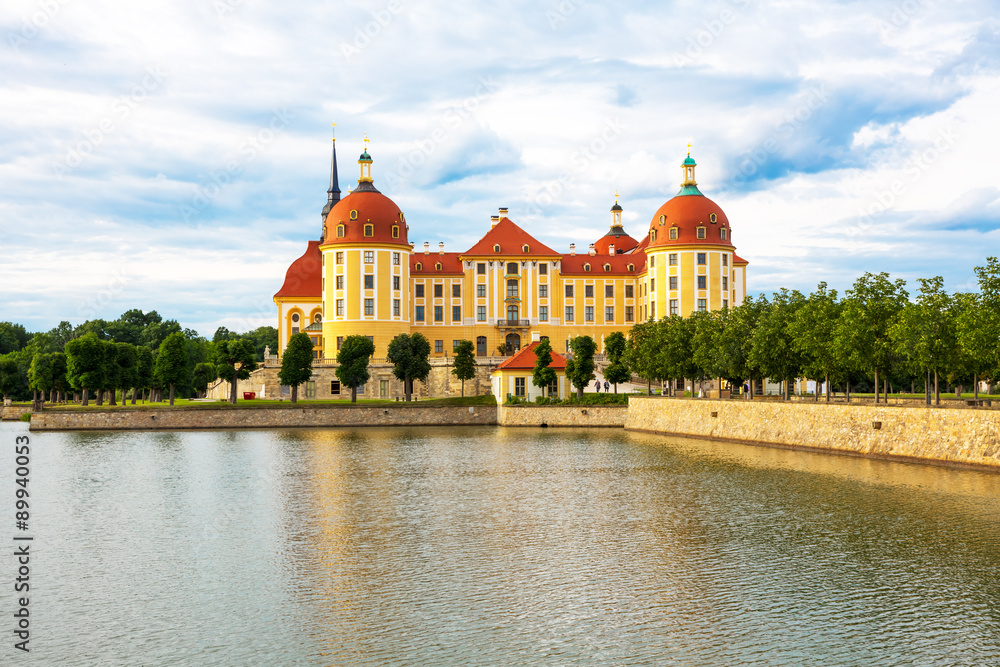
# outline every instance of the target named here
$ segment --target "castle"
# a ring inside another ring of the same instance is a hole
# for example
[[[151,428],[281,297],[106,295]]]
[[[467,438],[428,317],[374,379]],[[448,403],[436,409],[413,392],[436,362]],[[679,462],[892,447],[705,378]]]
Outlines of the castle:
[[[689,154],[682,164],[681,190],[656,210],[641,241],[632,238],[622,226],[622,207],[614,201],[609,231],[582,252],[560,252],[540,242],[516,224],[502,207],[491,219],[489,230],[471,248],[462,252],[444,252],[444,247],[415,249],[403,210],[375,187],[367,145],[358,160],[360,172],[357,188],[341,199],[334,140],[327,202],[322,211],[322,230],[319,240],[309,241],[305,253],[290,265],[281,289],[273,296],[277,309],[280,351],[286,347],[290,336],[303,330],[312,337],[317,370],[329,366],[331,372],[318,374],[319,397],[342,395],[332,371],[339,346],[348,335],[366,335],[375,343],[374,365],[383,360],[393,336],[420,331],[431,343],[431,360],[447,360],[460,340],[471,340],[481,361],[511,353],[545,335],[557,351],[566,351],[573,336],[592,335],[602,352],[604,336],[648,319],[737,306],[745,300],[747,262],[736,255],[730,222],[720,207],[700,192],[695,179],[696,162]],[[397,396],[393,378],[379,376],[377,396]]]

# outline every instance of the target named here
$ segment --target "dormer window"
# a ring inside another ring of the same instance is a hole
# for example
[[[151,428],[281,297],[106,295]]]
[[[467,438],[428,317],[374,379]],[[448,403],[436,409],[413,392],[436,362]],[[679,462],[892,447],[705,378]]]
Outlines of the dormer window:
[[[588,262],[584,265],[584,269],[586,272],[590,272],[591,270],[591,266]]]
[[[436,263],[435,265],[435,269],[439,272],[442,268],[442,264],[440,263]]]
[[[391,234],[392,238],[399,238],[399,226],[397,225],[393,225],[391,229]]]
[[[649,235],[651,243],[656,241],[656,230],[650,230]]]
[[[627,265],[627,269],[629,272],[633,272],[635,269],[635,265],[630,263],[630,264]]]
[[[494,254],[495,253],[499,253],[500,251],[500,246],[499,244],[495,244],[493,247]]]
[[[529,253],[529,246],[528,244],[524,244],[522,247],[522,251],[525,253]]]
[[[356,210],[351,210],[350,213],[350,220],[357,220],[358,218],[358,211]]]
[[[697,229],[697,238],[700,239],[706,239],[706,228],[703,226],[699,226]]]
[[[367,237],[372,237],[373,235],[373,225],[367,223],[364,227],[364,236]]]
[[[399,218],[400,222],[405,224],[405,218],[403,213],[401,211],[399,214]]]
[[[415,270],[417,271],[421,271],[422,269],[422,263],[418,262],[415,265]]]
[[[721,238],[722,240],[726,240],[727,236],[727,229],[723,226],[720,230]]]
[[[713,223],[713,224],[717,222],[717,216],[715,213],[711,213],[709,217],[711,223]]]
[[[678,238],[678,228],[676,227],[671,227],[670,230],[669,234],[669,238],[672,240],[677,240]]]
[[[337,226],[337,237],[339,238],[343,238],[345,234],[345,225],[341,224]]]
[[[660,215],[659,218],[659,223],[661,226],[665,224],[666,216],[664,215]]]
[[[605,272],[610,272],[611,270],[611,265],[606,263],[603,267]]]

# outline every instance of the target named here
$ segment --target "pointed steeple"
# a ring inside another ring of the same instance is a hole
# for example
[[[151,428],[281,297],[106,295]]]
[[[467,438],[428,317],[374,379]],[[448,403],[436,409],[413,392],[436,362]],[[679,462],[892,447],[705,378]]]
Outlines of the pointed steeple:
[[[334,135],[332,142],[332,153],[331,162],[330,185],[327,192],[328,196],[328,200],[323,210],[323,220],[335,204],[341,200],[341,192],[339,186],[339,182],[336,152],[336,140]],[[336,127],[335,122],[331,126]]]

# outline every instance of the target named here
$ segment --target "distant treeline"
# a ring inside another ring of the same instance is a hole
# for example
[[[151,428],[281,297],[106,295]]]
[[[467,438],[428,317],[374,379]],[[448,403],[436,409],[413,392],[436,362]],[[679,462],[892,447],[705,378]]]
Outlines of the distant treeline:
[[[100,402],[128,394],[139,399],[156,398],[172,385],[176,396],[191,397],[205,390],[205,385],[228,372],[227,352],[238,340],[241,353],[248,363],[262,361],[265,347],[278,350],[278,333],[275,327],[262,327],[240,335],[220,326],[210,341],[191,329],[182,329],[177,320],[165,320],[155,311],[132,309],[115,320],[90,320],[75,327],[65,320],[48,332],[29,333],[23,325],[0,321],[0,392],[6,398],[22,401],[36,399],[62,400],[85,389]]]

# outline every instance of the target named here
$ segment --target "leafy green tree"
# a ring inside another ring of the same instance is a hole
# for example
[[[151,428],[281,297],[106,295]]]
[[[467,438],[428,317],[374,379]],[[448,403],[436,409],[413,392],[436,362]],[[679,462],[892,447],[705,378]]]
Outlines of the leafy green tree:
[[[834,335],[835,348],[851,362],[853,366],[874,376],[876,403],[879,403],[879,374],[884,375],[892,366],[898,357],[891,333],[891,328],[898,313],[906,304],[909,297],[902,279],[892,281],[887,273],[873,274],[869,272],[855,281],[852,289],[847,291]]]
[[[803,362],[801,354],[797,350],[789,326],[794,319],[798,310],[804,304],[804,299],[800,292],[783,289],[773,295],[770,305],[762,314],[753,333],[751,341],[750,362],[766,376],[782,380],[784,384],[784,399],[789,400],[791,381],[801,373]]]
[[[59,325],[50,330],[47,334],[52,340],[55,346],[57,351],[64,351],[65,344],[74,337],[72,325],[67,321],[61,321]]]
[[[388,361],[393,364],[393,373],[396,378],[404,382],[405,401],[410,401],[412,392],[413,380],[426,381],[431,369],[429,362],[430,348],[430,343],[423,335],[418,332],[411,335],[400,334],[393,338],[388,347],[387,356]]]
[[[651,392],[651,382],[655,380],[659,381],[666,377],[661,371],[658,356],[659,344],[657,339],[658,329],[657,323],[652,320],[636,323],[630,330],[625,358],[626,365],[647,381],[647,394]]]
[[[656,323],[659,331],[657,338],[659,344],[658,355],[663,374],[660,379],[681,380],[683,395],[684,378],[689,378],[693,380],[700,375],[700,371],[694,360],[692,342],[695,326],[695,320],[683,318],[677,314],[662,318]]]
[[[837,290],[828,290],[826,282],[820,282],[816,290],[802,303],[788,325],[793,347],[800,356],[803,373],[818,382],[823,379],[826,385],[826,401],[830,401],[830,385],[831,375],[836,377],[841,371],[843,367],[834,344],[834,336],[835,326],[840,314]],[[817,387],[815,399],[819,399],[819,388]]]
[[[594,379],[595,364],[593,359],[596,349],[596,343],[591,337],[586,335],[573,338],[570,343],[572,358],[567,360],[566,367],[566,376],[577,390],[578,399],[582,400],[585,387]]]
[[[914,371],[933,372],[935,401],[940,406],[939,374],[952,366],[957,360],[957,338],[952,297],[944,291],[942,276],[928,279],[917,279],[920,286],[916,303],[906,303],[898,312],[890,330],[896,351],[900,357],[906,358]]]
[[[351,388],[351,402],[356,404],[357,387],[366,384],[370,377],[368,369],[370,359],[375,350],[373,342],[366,336],[358,335],[352,335],[345,338],[337,355],[336,360],[338,364],[335,374],[343,385]]]
[[[264,359],[265,348],[270,348],[272,354],[277,354],[279,347],[279,338],[277,328],[272,326],[262,326],[247,333],[243,336],[254,342],[256,359],[262,363]]]
[[[150,321],[142,331],[140,338],[140,343],[147,346],[152,349],[157,350],[165,339],[170,335],[174,333],[182,333],[179,323],[174,320],[169,320],[163,321],[155,311],[152,311],[146,315]]]
[[[67,378],[67,362],[65,353],[61,352],[49,353],[51,360],[51,369],[52,385],[50,391],[53,395],[49,398],[53,402],[65,400],[65,393],[69,385]]]
[[[53,360],[51,355],[47,353],[35,353],[32,359],[28,374],[29,387],[33,392],[33,400],[35,404],[35,410],[40,409],[45,400],[45,394],[51,390],[53,383],[53,371],[52,364]],[[37,396],[41,392],[41,401]]]
[[[89,332],[80,337],[69,341],[66,345],[65,350],[67,358],[67,378],[72,387],[81,391],[82,405],[87,407],[89,398],[89,390],[101,388],[106,383],[106,349],[95,333]]]
[[[605,350],[609,363],[604,372],[605,379],[614,385],[614,391],[617,395],[617,384],[628,382],[631,378],[631,371],[625,357],[628,349],[628,342],[621,331],[615,331],[608,335],[604,342]]]
[[[299,385],[309,380],[312,376],[313,346],[311,339],[307,333],[301,332],[292,335],[282,357],[281,366],[278,377],[280,384],[291,386],[291,401],[293,405],[297,403],[297,389]]]
[[[215,365],[211,363],[203,362],[195,365],[192,374],[192,386],[195,391],[200,398],[206,393],[208,384],[217,379],[217,371]]]
[[[739,306],[730,310],[726,323],[718,339],[719,353],[725,364],[725,371],[721,374],[735,384],[742,385],[745,380],[751,389],[748,399],[753,397],[754,376],[755,368],[750,357],[753,340],[753,334],[762,315],[771,306],[765,296],[761,295],[756,299],[749,297]]]
[[[154,353],[149,347],[143,346],[139,346],[136,350],[137,359],[136,368],[137,366],[136,385],[143,394],[145,402],[145,391],[151,389],[154,379]],[[133,391],[132,403],[134,406],[136,399],[135,394]]]
[[[187,351],[183,334],[179,332],[175,332],[166,337],[159,347],[156,357],[154,373],[161,383],[169,387],[169,404],[173,407],[175,398],[175,386],[188,380],[188,362]]]
[[[126,405],[127,394],[130,389],[134,392],[138,376],[138,358],[137,347],[133,344],[125,342],[115,342],[114,347],[114,357],[117,368],[112,392],[120,388],[122,397],[122,407]]]
[[[975,294],[962,293],[952,296],[955,313],[955,332],[958,343],[958,355],[962,366],[973,374],[974,396],[978,401],[978,380],[983,379],[994,380],[1000,367],[1000,356],[998,356],[998,341],[1000,341],[1000,316],[985,304],[981,296]]]
[[[214,345],[216,351],[214,356],[218,377],[230,383],[230,401],[234,406],[237,401],[237,395],[238,381],[248,379],[252,371],[256,369],[255,352],[253,342],[244,338],[218,340]]]
[[[720,344],[729,315],[727,310],[697,312],[692,314],[687,323],[691,330],[691,340],[692,360],[698,371],[699,378],[710,377],[720,380],[719,385],[720,391],[722,386],[721,380],[727,369],[727,364]]]
[[[30,338],[30,336],[23,325],[7,322],[0,322],[0,355],[4,355],[9,353],[18,351],[26,346]]]
[[[543,338],[534,349],[534,353],[536,357],[536,362],[533,370],[532,381],[533,385],[540,388],[545,396],[546,390],[557,378],[555,370],[550,367],[553,360],[552,355],[552,349],[548,338]]]
[[[476,372],[475,355],[475,350],[473,342],[469,340],[460,340],[455,352],[452,374],[456,376],[461,382],[461,394],[464,398],[464,382],[475,377]]]
[[[3,396],[4,401],[8,400],[12,394],[20,384],[20,375],[17,362],[11,354],[0,356],[0,392]]]

